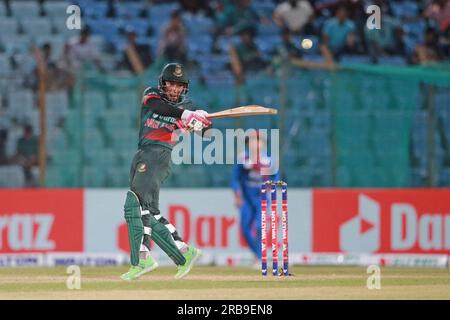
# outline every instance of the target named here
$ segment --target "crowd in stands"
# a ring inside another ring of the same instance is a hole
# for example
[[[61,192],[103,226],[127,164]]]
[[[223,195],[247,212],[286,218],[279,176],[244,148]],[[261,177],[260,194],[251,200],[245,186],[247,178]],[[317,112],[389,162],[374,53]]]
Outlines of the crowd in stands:
[[[280,52],[280,46],[287,45],[286,38],[295,38],[288,47],[290,61],[301,67],[323,68],[334,69],[344,55],[370,56],[370,62],[377,63],[382,56],[401,56],[407,64],[426,63],[449,59],[450,1],[446,0],[397,1],[375,0],[319,0],[255,1],[247,0],[183,1],[114,1],[79,0],[74,2],[81,6],[84,28],[79,36],[74,36],[67,40],[58,62],[50,59],[51,44],[45,42],[41,48],[48,66],[55,75],[51,77],[58,87],[62,85],[70,86],[73,82],[71,76],[82,63],[90,63],[102,70],[127,70],[137,73],[148,67],[159,58],[198,66],[204,63],[195,55],[199,51],[203,57],[225,54],[229,56],[228,68],[233,74],[238,84],[243,82],[243,74],[247,69],[252,71],[265,69]],[[369,5],[377,5],[381,10],[381,29],[369,29],[366,24],[370,14],[365,11]],[[103,65],[101,55],[109,51],[116,53],[118,58],[113,67]],[[210,22],[210,27],[197,32],[191,32],[197,17]],[[312,38],[314,48],[301,48],[300,43],[302,38]],[[39,16],[46,16],[45,5],[47,0],[38,0]],[[10,0],[4,0],[2,4],[7,17],[12,15]],[[99,47],[98,42],[89,41],[92,34],[102,37],[106,46]],[[317,54],[323,56],[320,64],[309,64],[307,60],[318,60]],[[154,11],[154,7],[172,5],[169,9]],[[130,6],[136,10],[122,12],[125,6]],[[297,51],[293,57],[292,50]],[[143,23],[135,23],[135,19]]]

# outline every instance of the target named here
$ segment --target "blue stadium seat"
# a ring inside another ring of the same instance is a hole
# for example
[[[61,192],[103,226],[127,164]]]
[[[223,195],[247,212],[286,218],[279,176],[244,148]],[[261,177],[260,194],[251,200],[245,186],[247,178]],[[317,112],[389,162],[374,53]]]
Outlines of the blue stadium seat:
[[[56,164],[49,163],[46,174],[45,186],[49,188],[60,187],[70,188],[73,187],[79,187],[80,179],[77,171],[79,166],[79,164],[74,165],[65,162]]]
[[[425,21],[420,20],[418,21],[403,24],[403,31],[405,32],[406,36],[411,38],[417,41],[422,41],[423,39],[424,33],[426,26]]]
[[[154,5],[150,8],[150,13],[152,18],[155,17],[170,17],[171,13],[172,13],[180,8],[180,5],[176,2],[170,2],[168,3],[162,3]]]
[[[193,16],[188,14],[184,14],[182,17],[185,24],[187,28],[189,36],[195,38],[199,36],[211,35],[212,32],[214,27],[214,23],[212,19],[205,17],[198,16]]]
[[[416,2],[410,1],[403,1],[401,2],[393,2],[392,1],[391,6],[394,16],[401,19],[408,18],[416,17],[418,13],[418,6]]]
[[[47,18],[35,18],[25,17],[21,19],[21,25],[25,33],[32,37],[33,37],[44,34],[49,36],[52,32],[52,26],[50,20]]]
[[[360,55],[346,55],[342,56],[340,63],[345,64],[352,64],[369,63],[370,61],[369,57],[368,56]]]
[[[105,123],[106,129],[109,133],[120,128],[123,130],[126,127],[123,127],[127,124],[125,123],[123,115],[121,113],[113,112],[109,111],[103,118],[103,120]],[[131,125],[132,124],[128,124],[128,129]]]
[[[4,76],[10,73],[11,72],[11,68],[10,63],[8,56],[1,54],[0,55],[0,76]]]
[[[450,169],[446,169],[442,171],[439,176],[439,180],[438,185],[442,187],[450,187]]]
[[[19,120],[24,119],[28,112],[30,112],[35,106],[34,93],[30,90],[21,90],[17,91],[10,91],[7,98],[9,103],[9,108],[8,106],[9,111],[13,113],[14,117]]]
[[[83,145],[86,151],[87,150],[92,150],[96,151],[97,150],[101,150],[105,145],[104,140],[101,133],[98,131],[94,129],[89,131],[84,134]]]
[[[107,7],[107,3],[105,2],[97,2],[88,1],[90,2],[82,5],[81,4],[81,9],[84,13],[85,17],[93,18],[96,19],[100,19],[105,17],[108,8]]]
[[[398,137],[406,131],[408,127],[404,119],[405,115],[403,112],[394,112],[392,111],[388,113],[386,112],[375,113],[374,118],[374,129],[378,132],[386,134],[390,134],[398,136]]]
[[[306,155],[315,156],[329,155],[331,152],[331,146],[329,142],[329,138],[324,134],[320,131],[310,131],[303,140],[302,145],[303,147],[303,151]]]
[[[350,173],[347,167],[345,166],[338,166],[337,170],[336,171],[336,186],[339,187],[347,187],[351,186],[351,180]]]
[[[110,38],[119,34],[119,30],[122,26],[122,22],[119,20],[107,18],[102,18],[95,21],[95,22],[90,25],[94,34],[100,35],[103,39],[105,41],[109,40]]]
[[[86,92],[83,96],[83,106],[85,110],[91,109],[100,112],[104,112],[106,109],[106,98],[104,93],[95,91],[88,91],[90,92]]]
[[[4,5],[0,5],[0,17],[2,20],[5,16],[6,17],[7,14],[6,9]]]
[[[130,129],[121,131],[110,128],[110,130],[108,133],[108,137],[112,138],[112,145],[120,150],[126,150],[131,151],[137,148],[138,140],[138,132],[139,131]]]
[[[67,94],[65,91],[50,91],[52,92],[47,92],[46,97],[46,103],[48,108],[50,109],[54,109],[55,112],[58,112],[64,115],[67,113],[69,106]],[[55,109],[58,108],[58,110]]]
[[[416,46],[419,42],[419,41],[410,37],[406,36],[403,39],[404,42],[405,52],[408,55],[410,55],[414,53]]]
[[[373,168],[375,164],[375,160],[372,154],[363,150],[353,150],[352,152],[344,153],[339,150],[337,152],[337,161],[339,165],[344,165],[350,168],[361,167],[367,170],[368,169]]]
[[[276,47],[279,43],[281,41],[277,40],[280,38],[277,36],[269,35],[267,36],[261,35],[255,38],[255,43],[262,54],[270,58],[272,53],[275,51]]]
[[[5,49],[6,54],[16,54],[18,53],[23,54],[28,53],[31,46],[30,36],[25,34],[18,35],[16,34],[4,34],[0,36],[0,37],[2,45]]]
[[[405,58],[401,56],[383,56],[379,58],[378,59],[378,63],[381,65],[385,65],[402,66],[406,64]]]
[[[82,179],[82,184],[84,187],[93,188],[98,188],[103,187],[105,186],[106,178],[106,168],[98,166],[84,166],[83,169],[82,175],[83,181]]]
[[[439,114],[446,115],[445,117],[444,115],[444,119],[448,119],[448,115],[450,114],[450,93],[444,89],[436,94],[435,95],[435,100],[436,108]]]
[[[47,16],[52,17],[63,16],[67,17],[67,8],[73,3],[64,0],[61,0],[57,1],[45,1],[44,4],[44,10],[47,15]]]
[[[135,90],[121,90],[121,92],[112,92],[109,97],[111,102],[110,108],[117,110],[128,110],[131,112],[138,111],[137,106],[141,105],[140,104],[140,94]]]
[[[144,7],[143,7],[142,3],[136,2],[130,2],[122,3],[118,2],[115,7],[117,12],[118,17],[130,19],[130,21],[135,19],[135,18],[139,16]]]
[[[321,131],[325,134],[331,131],[331,117],[330,113],[326,112],[316,112],[312,118],[312,129],[316,130],[317,131]]]
[[[25,187],[25,179],[24,172],[22,167],[18,165],[10,165],[6,166],[0,166],[0,187],[5,188],[21,188]]]
[[[128,167],[124,166],[108,166],[106,169],[105,176],[106,174],[105,181],[105,187],[111,188],[124,188],[128,187],[129,183],[128,181],[129,177],[129,172]]]
[[[422,187],[426,185],[427,184],[426,179],[427,181],[427,172],[426,168],[412,168],[410,177],[411,187]]]
[[[217,43],[220,50],[226,54],[228,54],[229,50],[231,45],[237,45],[235,44],[239,43],[239,37],[237,36],[232,36],[228,37],[222,36],[220,38],[219,36]]]
[[[276,7],[274,2],[270,1],[253,1],[251,4],[252,8],[256,11],[259,16],[264,16],[268,18],[272,18],[272,14]]]
[[[68,148],[68,144],[67,137],[61,129],[57,128],[53,128],[47,132],[47,146],[48,152],[51,156],[54,152],[60,152],[65,150]]]
[[[195,60],[199,62],[198,55],[203,55],[209,53],[212,41],[211,37],[207,36],[193,40],[189,40],[193,38],[188,38],[187,45],[187,49],[189,58]],[[211,68],[209,63],[206,67],[207,68]]]
[[[276,24],[272,23],[270,24],[259,24],[258,27],[258,33],[257,31],[258,36],[264,37],[267,36],[275,36],[280,34],[280,29]]]
[[[125,29],[130,28],[130,27],[135,31],[138,36],[143,36],[147,35],[148,29],[149,29],[151,25],[149,19],[143,18],[134,18],[136,19],[131,19],[123,22],[122,25]]]
[[[4,17],[0,19],[0,36],[9,35],[15,35],[18,31],[18,22],[16,18],[8,17]]]
[[[134,144],[128,146],[127,145],[128,149],[124,148],[115,149],[116,152],[118,157],[118,165],[122,166],[124,168],[129,168],[132,162],[132,160],[137,150],[137,134],[133,137],[135,141]]]

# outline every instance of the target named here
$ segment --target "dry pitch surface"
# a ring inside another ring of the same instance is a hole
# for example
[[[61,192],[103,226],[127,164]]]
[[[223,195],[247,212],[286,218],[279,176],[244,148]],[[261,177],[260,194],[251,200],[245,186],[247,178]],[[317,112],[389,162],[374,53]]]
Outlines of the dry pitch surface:
[[[176,280],[172,277],[176,271],[174,267],[161,267],[135,281],[129,282],[122,281],[119,276],[128,269],[124,267],[81,267],[81,290],[68,290],[66,286],[67,277],[66,268],[0,268],[0,299],[174,299],[285,299],[450,299],[450,269],[404,268],[381,268],[381,290],[369,290],[366,286],[368,275],[365,268],[357,267],[294,267],[290,269],[294,275],[288,278],[269,276],[263,279],[258,270],[248,268],[216,267],[196,267],[184,279]]]

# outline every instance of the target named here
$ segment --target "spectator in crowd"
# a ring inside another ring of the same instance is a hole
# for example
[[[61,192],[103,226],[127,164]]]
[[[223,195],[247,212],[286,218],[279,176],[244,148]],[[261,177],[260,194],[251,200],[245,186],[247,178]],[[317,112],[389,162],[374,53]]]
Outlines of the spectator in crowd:
[[[249,72],[256,72],[262,70],[267,66],[267,62],[262,59],[261,54],[254,41],[254,29],[249,26],[243,26],[238,32],[241,41],[235,46],[230,46],[229,52],[231,64],[231,68],[237,84],[239,85],[245,83],[245,74]]]
[[[282,41],[277,47],[275,51],[274,57],[274,61],[288,61],[294,65],[301,68],[310,69],[327,69],[331,70],[336,68],[335,63],[331,60],[323,62],[316,62],[305,60],[303,57],[303,51],[295,45],[291,39],[291,33],[288,28],[284,28],[281,33]]]
[[[223,14],[219,17],[218,22],[219,28],[223,33],[227,35],[231,35],[237,33],[234,31],[241,29],[244,24],[244,26],[251,25],[253,26],[259,24],[259,16],[255,10],[250,6],[252,0],[235,0],[229,5],[225,7]]]
[[[424,64],[436,62],[440,61],[444,59],[444,54],[441,47],[439,45],[438,40],[439,36],[438,31],[431,27],[428,27],[425,32],[424,43],[417,45],[410,61],[414,64]]]
[[[209,1],[207,0],[180,0],[180,3],[182,11],[186,14],[193,15],[191,16],[201,15],[209,17],[213,17],[214,14],[213,11],[209,5]]]
[[[6,16],[10,17],[11,15],[12,17],[12,11],[10,3],[10,0],[4,0],[4,4],[6,12]]]
[[[34,54],[37,64],[40,62],[37,61],[38,55],[41,57],[42,61],[46,68],[46,80],[47,90],[50,91],[62,89],[71,88],[75,81],[73,74],[61,67],[58,61],[54,60],[52,57],[52,47],[50,43],[44,43],[39,51],[35,46],[33,50]],[[33,72],[35,74],[31,77],[32,79],[32,86],[34,90],[37,90],[38,68],[36,67]]]
[[[175,11],[172,15],[170,21],[163,27],[162,32],[162,36],[158,47],[158,51],[159,55],[164,57],[167,61],[176,61],[183,64],[187,63],[186,33],[186,29],[181,18],[181,15],[179,11]]]
[[[386,14],[381,14],[381,21],[382,29],[372,29],[364,28],[364,34],[366,41],[368,52],[371,59],[372,63],[378,63],[379,56],[388,55],[403,55],[404,47],[402,36],[403,31],[399,22],[392,17]]]
[[[322,42],[321,49],[322,53],[326,59],[334,59],[339,60],[342,54],[348,53],[352,53],[355,47],[355,23],[348,18],[348,11],[346,6],[339,6],[335,15],[336,16],[325,21],[322,32]]]
[[[74,71],[84,65],[95,65],[99,70],[104,70],[101,63],[100,55],[99,50],[95,43],[90,39],[91,31],[89,26],[85,26],[81,31],[79,37],[72,37],[64,47],[63,60],[66,68],[70,70]]]
[[[284,28],[288,28],[292,33],[297,34],[301,33],[303,30],[305,34],[313,34],[313,29],[310,23],[314,17],[314,10],[312,6],[309,1],[303,0],[290,0],[279,4],[276,8],[273,14],[273,20],[279,27]],[[310,26],[307,28],[305,27]]]
[[[115,18],[117,17],[116,0],[107,0],[107,4],[106,17],[111,18]]]
[[[434,20],[437,26],[442,33],[449,29],[450,25],[450,0],[433,0],[426,9],[424,13],[424,17]]]
[[[290,29],[286,27],[284,27],[281,32],[281,38],[282,40],[280,44],[276,46],[275,52],[275,56],[285,57],[289,59],[296,58],[302,58],[303,54],[302,50],[295,45],[294,44],[291,38],[292,33]]]
[[[36,183],[36,179],[33,175],[32,171],[33,167],[38,165],[38,154],[39,142],[37,137],[33,134],[33,130],[32,126],[28,124],[24,126],[24,132],[22,137],[18,140],[17,147],[17,153],[15,157],[15,162],[23,167],[27,186],[34,186]]]
[[[131,71],[135,73],[139,73],[148,68],[153,62],[152,51],[150,45],[143,43],[136,43],[137,35],[133,28],[128,28],[126,32],[128,44],[123,54],[118,66],[119,69],[125,69]]]

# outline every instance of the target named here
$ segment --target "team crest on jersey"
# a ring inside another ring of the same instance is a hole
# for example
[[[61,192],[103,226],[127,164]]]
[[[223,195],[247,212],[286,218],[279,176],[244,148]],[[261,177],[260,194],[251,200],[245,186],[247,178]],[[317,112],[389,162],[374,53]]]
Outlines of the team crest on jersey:
[[[183,76],[183,74],[182,69],[180,65],[176,65],[175,69],[173,74],[177,77],[179,77]]]
[[[145,163],[139,163],[138,166],[137,170],[139,171],[137,172],[143,173],[147,171],[147,167]]]

